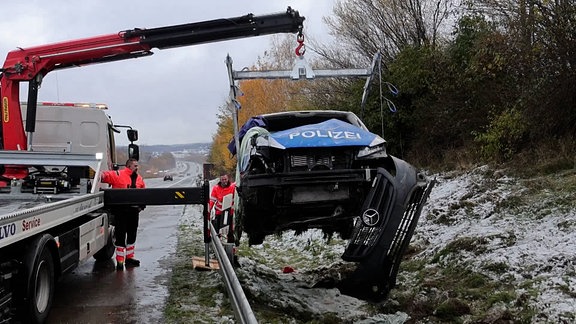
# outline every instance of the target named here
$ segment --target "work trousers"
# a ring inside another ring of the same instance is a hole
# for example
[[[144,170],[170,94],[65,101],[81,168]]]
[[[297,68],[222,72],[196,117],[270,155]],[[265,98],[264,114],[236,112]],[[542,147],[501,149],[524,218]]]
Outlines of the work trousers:
[[[221,214],[216,214],[214,219],[212,220],[212,224],[218,236],[220,236],[220,232],[222,228],[228,226],[227,233],[227,243],[234,243],[234,234],[233,214],[229,211],[225,211]],[[225,217],[226,212],[228,215]]]
[[[140,209],[136,207],[117,207],[112,210],[115,220],[115,245],[118,246],[125,247],[128,245],[134,245],[136,240],[139,218]]]

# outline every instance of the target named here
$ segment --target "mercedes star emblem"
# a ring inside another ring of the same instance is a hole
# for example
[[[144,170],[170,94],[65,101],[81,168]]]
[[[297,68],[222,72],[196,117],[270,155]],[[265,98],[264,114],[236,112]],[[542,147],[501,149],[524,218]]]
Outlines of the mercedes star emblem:
[[[368,208],[370,209],[365,210],[362,215],[362,221],[365,225],[369,227],[373,227],[377,225],[379,223],[380,217],[379,212],[372,208]]]

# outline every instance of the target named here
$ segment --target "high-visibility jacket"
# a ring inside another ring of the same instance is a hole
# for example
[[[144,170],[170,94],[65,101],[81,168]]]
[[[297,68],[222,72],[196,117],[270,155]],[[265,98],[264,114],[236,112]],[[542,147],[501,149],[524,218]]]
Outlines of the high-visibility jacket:
[[[102,172],[101,179],[102,182],[110,184],[114,188],[130,188],[132,183],[132,177],[131,179],[132,172],[129,168],[125,168],[118,171],[113,170],[107,171]],[[135,188],[145,188],[145,184],[142,177],[138,173],[135,184]]]
[[[222,202],[224,197],[230,194],[234,195],[235,191],[235,183],[230,183],[229,187],[222,187],[219,182],[213,188],[211,192],[209,203],[209,210],[212,210],[213,206],[215,209],[215,214],[218,215],[222,214]]]

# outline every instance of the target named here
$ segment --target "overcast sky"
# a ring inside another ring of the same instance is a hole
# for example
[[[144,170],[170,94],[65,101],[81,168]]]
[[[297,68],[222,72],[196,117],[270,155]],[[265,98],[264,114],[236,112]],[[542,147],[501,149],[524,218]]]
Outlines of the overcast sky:
[[[185,47],[161,50],[154,49],[154,56],[51,72],[45,78],[39,93],[39,101],[107,103],[110,107],[109,113],[116,124],[128,124],[139,130],[139,145],[210,142],[216,130],[216,115],[219,107],[226,103],[229,83],[225,61],[227,53],[232,57],[234,71],[253,65],[258,57],[271,47],[272,35],[268,35]],[[114,33],[132,28],[152,28],[224,18],[238,17],[250,13],[261,15],[283,12],[290,6],[305,17],[304,30],[306,38],[322,39],[327,32],[327,28],[322,21],[322,17],[331,15],[333,0],[257,0],[241,1],[223,0],[201,1],[150,0],[128,1],[107,0],[87,1],[54,0],[50,1],[33,0],[24,2],[16,1],[5,2],[2,7],[3,17],[0,21],[0,54],[3,62],[8,52],[19,47],[27,47]],[[124,132],[118,140],[119,144],[127,144]],[[26,100],[25,92],[21,91],[21,100]],[[27,89],[24,83],[20,88]]]

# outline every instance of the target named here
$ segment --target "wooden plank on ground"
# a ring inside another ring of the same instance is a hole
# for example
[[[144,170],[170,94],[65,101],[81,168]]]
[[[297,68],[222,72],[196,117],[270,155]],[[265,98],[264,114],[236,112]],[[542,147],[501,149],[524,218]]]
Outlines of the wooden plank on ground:
[[[220,269],[218,261],[215,259],[210,259],[209,262],[208,266],[206,266],[205,257],[195,256],[192,259],[192,264],[194,269],[201,270],[218,270]]]

